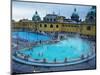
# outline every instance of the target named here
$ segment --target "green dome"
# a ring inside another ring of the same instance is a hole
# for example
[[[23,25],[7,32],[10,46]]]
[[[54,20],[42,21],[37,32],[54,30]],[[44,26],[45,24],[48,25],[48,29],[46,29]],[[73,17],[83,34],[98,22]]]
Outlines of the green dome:
[[[79,16],[76,12],[76,8],[75,8],[73,13],[71,17],[72,20],[78,22],[79,20]]]
[[[88,13],[86,17],[86,21],[88,22],[92,22],[90,23],[95,22],[96,18],[96,8],[92,7],[90,11]]]
[[[39,16],[37,11],[36,11],[32,18],[32,21],[41,21],[41,20],[40,16]]]
[[[74,18],[79,18],[78,14],[77,13],[73,13],[71,17]]]

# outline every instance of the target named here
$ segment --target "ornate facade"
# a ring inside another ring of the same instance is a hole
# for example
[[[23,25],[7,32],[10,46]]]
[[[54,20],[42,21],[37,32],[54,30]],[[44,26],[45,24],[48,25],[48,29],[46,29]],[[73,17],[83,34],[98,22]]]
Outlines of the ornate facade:
[[[29,20],[30,21],[25,21],[13,22],[13,27],[12,25],[13,29],[17,29],[22,30],[22,29],[24,30],[28,30],[34,32],[46,32],[50,33],[52,32],[56,32],[61,33],[59,32],[72,33],[79,33],[83,35],[94,36],[96,35],[96,29],[95,16],[95,12],[91,11],[87,14],[86,19],[85,21],[81,22],[79,19],[78,13],[76,13],[76,9],[74,9],[74,13],[72,13],[71,19],[67,19],[63,16],[59,16],[53,13],[54,14],[47,14],[43,19],[43,21],[41,21],[41,18],[39,16],[37,11],[36,11],[34,16],[33,16],[31,21]],[[91,17],[91,16],[95,18],[92,18],[93,21],[94,19],[94,22],[91,22]],[[90,15],[90,19],[89,17]]]

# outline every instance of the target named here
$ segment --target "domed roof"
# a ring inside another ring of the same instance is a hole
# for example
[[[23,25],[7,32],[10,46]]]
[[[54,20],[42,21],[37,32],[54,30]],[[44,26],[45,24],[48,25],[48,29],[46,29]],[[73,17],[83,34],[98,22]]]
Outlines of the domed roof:
[[[40,16],[39,16],[37,11],[36,11],[32,18],[32,21],[41,21],[41,20]]]
[[[76,8],[75,8],[73,13],[71,17],[78,17],[79,19],[79,16],[76,12]]]
[[[95,22],[96,18],[96,8],[94,7],[92,7],[90,11],[87,13],[86,20],[88,22]]]
[[[93,6],[89,12],[88,12],[87,16],[91,16],[90,15],[95,17],[96,15],[95,7],[94,9]]]
[[[77,12],[76,13],[76,9],[75,7],[74,11],[71,16],[71,19],[78,22],[79,20],[79,16]]]

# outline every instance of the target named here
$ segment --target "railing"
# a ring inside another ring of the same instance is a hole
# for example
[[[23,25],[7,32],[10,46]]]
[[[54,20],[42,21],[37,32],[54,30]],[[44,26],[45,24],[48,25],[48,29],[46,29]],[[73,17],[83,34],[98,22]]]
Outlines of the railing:
[[[84,57],[85,56],[80,56],[80,58],[70,60],[69,61],[66,57],[64,61],[57,61],[55,58],[54,61],[50,62],[46,59],[36,59],[32,58],[28,55],[22,54],[24,53],[16,52],[15,52],[13,56],[13,59],[17,61],[22,63],[26,63],[28,65],[36,65],[49,66],[55,66],[68,65],[76,64],[88,61],[94,57],[95,57],[95,52],[93,55],[91,52],[91,55],[88,55]],[[57,65],[54,65],[55,64]]]

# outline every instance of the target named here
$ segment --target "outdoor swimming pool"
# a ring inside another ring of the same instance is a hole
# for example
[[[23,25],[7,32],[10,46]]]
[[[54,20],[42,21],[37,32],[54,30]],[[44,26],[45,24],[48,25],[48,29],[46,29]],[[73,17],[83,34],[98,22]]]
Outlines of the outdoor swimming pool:
[[[12,38],[19,38],[24,39],[30,41],[39,41],[41,40],[44,41],[52,39],[48,36],[45,36],[40,34],[27,32],[23,32],[19,31],[21,32],[13,32],[12,34]]]
[[[18,50],[19,51],[15,53],[20,54],[28,56],[29,59],[27,60],[32,62],[36,61],[34,62],[43,62],[45,58],[45,62],[50,63],[55,63],[53,62],[60,63],[64,63],[65,60],[70,62],[71,61],[79,60],[83,58],[88,58],[88,56],[91,56],[93,52],[92,52],[91,48],[92,50],[91,46],[92,48],[90,41],[85,40],[78,37],[68,37],[67,39],[63,40],[60,41],[56,43],[46,44],[39,44],[39,45],[34,47],[34,45],[30,50],[30,48]],[[36,34],[28,33],[29,35],[27,36],[31,38],[29,39],[28,39],[25,37],[27,34],[27,32],[19,32],[19,36],[22,38],[32,41],[30,40],[34,41],[43,40],[50,40],[51,38],[47,36]],[[15,36],[16,33],[12,34]],[[36,36],[40,37],[38,38],[38,40]],[[18,58],[20,58],[19,56]]]
[[[61,60],[63,62],[66,57],[68,59],[66,60],[76,59],[81,57],[81,55],[85,55],[85,56],[89,54],[90,52],[90,45],[85,41],[78,39],[76,39],[72,38],[74,39],[64,40],[58,43],[54,44],[47,45],[45,44],[46,45],[41,45],[34,48],[34,47],[30,50],[21,50],[20,52],[26,55],[28,55],[34,59],[36,59],[40,60],[45,58],[45,60],[46,58],[48,62],[50,62],[54,61],[54,59],[55,59],[60,62]]]

